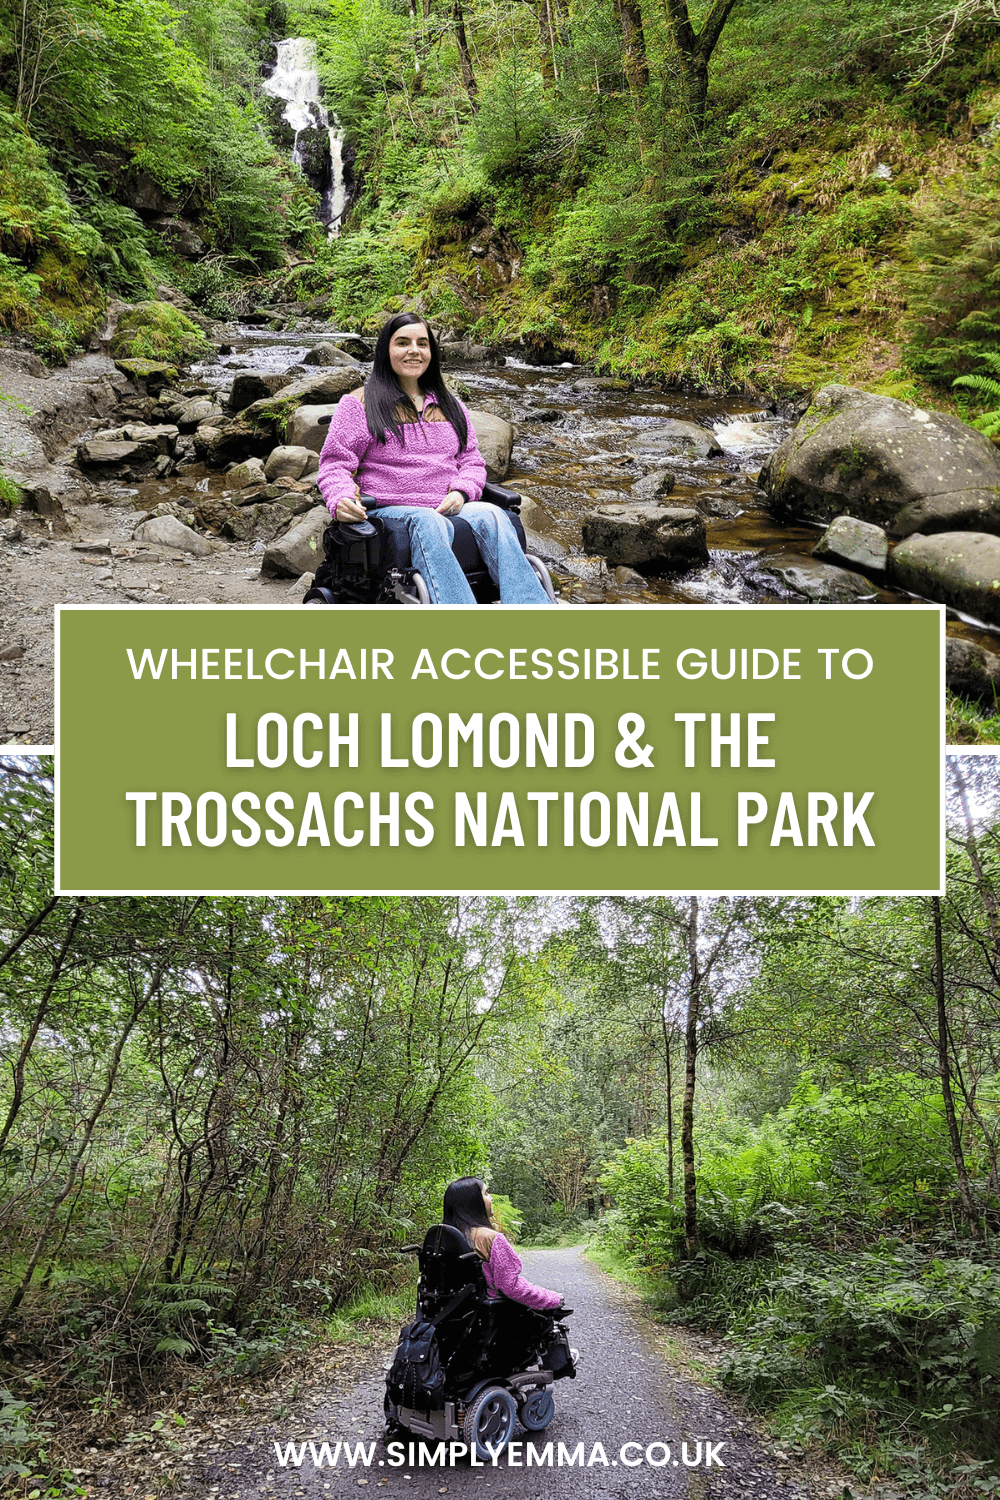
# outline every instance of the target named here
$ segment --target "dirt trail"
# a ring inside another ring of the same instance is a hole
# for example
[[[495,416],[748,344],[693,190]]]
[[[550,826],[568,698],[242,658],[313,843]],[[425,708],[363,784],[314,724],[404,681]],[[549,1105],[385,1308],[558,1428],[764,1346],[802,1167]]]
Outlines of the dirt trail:
[[[511,1500],[566,1500],[593,1495],[672,1500],[725,1500],[742,1495],[761,1500],[817,1500],[844,1494],[845,1477],[824,1466],[794,1469],[770,1454],[745,1420],[716,1392],[675,1367],[665,1355],[662,1331],[643,1314],[634,1291],[604,1275],[576,1249],[528,1251],[523,1258],[529,1278],[562,1291],[573,1308],[571,1339],[582,1353],[578,1378],[555,1385],[556,1414],[548,1430],[531,1438],[544,1464],[527,1468],[526,1434],[517,1430],[514,1449],[493,1466],[471,1468],[466,1458],[441,1468],[393,1462],[395,1455],[382,1438],[383,1367],[375,1367],[353,1390],[326,1390],[299,1401],[283,1419],[241,1434],[234,1427],[212,1452],[197,1451],[170,1492],[178,1500],[247,1500],[305,1496],[320,1500],[366,1488],[395,1497],[470,1496],[484,1492]],[[314,1466],[310,1446],[349,1445],[357,1460],[352,1467],[340,1450],[337,1465]],[[558,1463],[559,1445],[571,1456],[581,1443],[584,1463]],[[553,1443],[551,1468],[544,1460],[548,1441]],[[287,1461],[290,1443],[303,1462]],[[706,1443],[712,1443],[712,1462],[706,1467]],[[359,1443],[369,1462],[357,1456]],[[276,1457],[276,1443],[287,1462]]]

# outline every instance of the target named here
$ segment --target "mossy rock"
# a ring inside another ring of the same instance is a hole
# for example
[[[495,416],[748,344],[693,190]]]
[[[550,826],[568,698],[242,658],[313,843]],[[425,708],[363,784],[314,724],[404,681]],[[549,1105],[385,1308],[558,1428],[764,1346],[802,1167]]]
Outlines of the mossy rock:
[[[131,379],[144,384],[149,395],[156,395],[165,388],[174,385],[179,379],[178,371],[173,365],[143,358],[115,359],[116,368]]]
[[[161,302],[139,303],[122,315],[110,346],[114,358],[171,363],[185,363],[206,354],[211,347],[202,330],[190,319],[170,304]]]

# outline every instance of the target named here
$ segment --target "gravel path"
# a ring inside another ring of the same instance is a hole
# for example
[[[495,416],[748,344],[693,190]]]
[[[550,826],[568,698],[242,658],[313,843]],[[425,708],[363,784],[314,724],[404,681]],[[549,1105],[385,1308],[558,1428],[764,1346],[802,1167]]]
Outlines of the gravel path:
[[[518,1431],[521,1449],[501,1456],[498,1465],[472,1468],[464,1457],[451,1466],[394,1465],[381,1437],[384,1372],[379,1368],[355,1390],[320,1399],[306,1413],[258,1433],[250,1441],[221,1449],[210,1462],[201,1457],[182,1494],[219,1500],[304,1496],[320,1500],[366,1487],[398,1497],[470,1496],[484,1492],[513,1500],[569,1500],[585,1496],[670,1497],[711,1500],[750,1495],[761,1500],[799,1500],[842,1491],[818,1480],[804,1488],[799,1480],[784,1478],[744,1421],[713,1391],[672,1370],[659,1350],[657,1329],[640,1312],[634,1291],[603,1274],[576,1249],[527,1251],[524,1258],[528,1278],[562,1291],[574,1309],[569,1336],[582,1355],[578,1377],[555,1384],[556,1416],[547,1431],[532,1438],[544,1466],[527,1467],[526,1435]],[[336,1466],[315,1467],[307,1446],[361,1444],[372,1458],[351,1468],[342,1455]],[[304,1453],[304,1463],[280,1465],[275,1456],[275,1441],[285,1453],[290,1442]],[[584,1464],[557,1463],[561,1445],[569,1455],[582,1443]],[[552,1440],[552,1467],[544,1463],[545,1445]],[[711,1443],[713,1462],[706,1467],[706,1443]]]

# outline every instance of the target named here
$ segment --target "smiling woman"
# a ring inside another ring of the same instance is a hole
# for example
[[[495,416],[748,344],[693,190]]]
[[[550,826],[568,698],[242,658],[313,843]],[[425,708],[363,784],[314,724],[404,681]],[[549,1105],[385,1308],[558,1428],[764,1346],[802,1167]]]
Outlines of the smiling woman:
[[[513,526],[502,511],[480,500],[487,477],[469,413],[443,381],[435,335],[415,314],[402,313],[390,319],[381,331],[375,350],[372,371],[364,388],[343,398],[336,409],[322,453],[317,481],[328,508],[339,522],[360,522],[366,518],[366,504],[377,508],[383,520],[406,528],[413,562],[424,577],[433,603],[474,604],[473,594],[451,547],[454,530],[448,518],[460,514],[473,530],[481,556],[504,602],[533,605],[550,603],[522,550]]]

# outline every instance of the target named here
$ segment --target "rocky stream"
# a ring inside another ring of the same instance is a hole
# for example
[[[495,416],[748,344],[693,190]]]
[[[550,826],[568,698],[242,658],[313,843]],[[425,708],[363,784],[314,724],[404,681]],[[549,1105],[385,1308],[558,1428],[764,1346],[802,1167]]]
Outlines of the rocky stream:
[[[323,413],[365,376],[372,343],[327,325],[279,315],[269,326],[216,327],[214,357],[180,372],[115,361],[98,350],[53,373],[31,355],[0,352],[4,406],[0,413],[5,469],[24,487],[28,503],[0,524],[5,581],[0,619],[0,741],[44,745],[52,741],[52,607],[60,602],[299,604],[318,556],[325,517],[314,479]],[[813,556],[829,516],[807,524],[769,504],[757,478],[782,443],[784,454],[806,404],[784,412],[747,398],[699,397],[596,375],[581,366],[533,365],[460,342],[444,346],[446,372],[472,409],[491,475],[521,492],[530,549],[547,561],[562,604],[905,603],[918,595],[886,584],[885,561],[826,544],[826,555]],[[959,607],[950,623],[967,676],[972,665],[989,676],[997,622]]]

